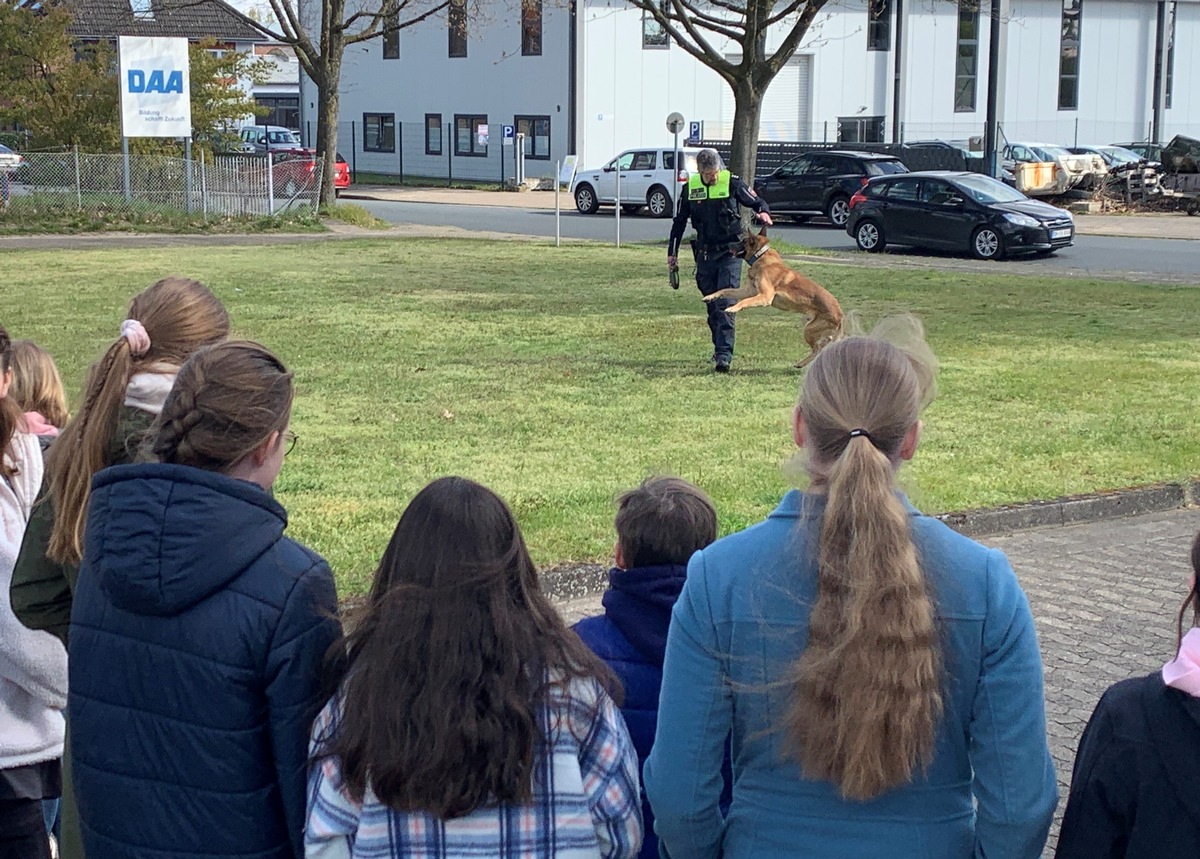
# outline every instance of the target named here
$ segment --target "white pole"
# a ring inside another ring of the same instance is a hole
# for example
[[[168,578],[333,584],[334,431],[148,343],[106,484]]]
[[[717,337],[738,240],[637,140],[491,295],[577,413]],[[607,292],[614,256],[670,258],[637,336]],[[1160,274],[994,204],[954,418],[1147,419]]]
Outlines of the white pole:
[[[616,246],[620,248],[620,217],[621,207],[620,184],[620,159],[618,155],[618,158],[615,170],[616,175],[615,212],[616,236]]]
[[[267,176],[268,210],[268,215],[274,215],[274,197],[273,174],[273,161],[269,147],[265,157]]]
[[[78,144],[73,147],[74,154],[75,180],[77,195],[77,207],[78,211],[82,211],[81,182],[81,173]]]
[[[202,215],[205,220],[207,219],[207,211],[208,207],[206,183],[206,164],[205,151],[201,148],[200,155],[200,188],[202,208]]]
[[[556,164],[554,179],[555,195],[555,216],[556,238],[556,247],[560,246],[561,240],[560,218],[561,214],[560,203],[561,177],[561,159]]]

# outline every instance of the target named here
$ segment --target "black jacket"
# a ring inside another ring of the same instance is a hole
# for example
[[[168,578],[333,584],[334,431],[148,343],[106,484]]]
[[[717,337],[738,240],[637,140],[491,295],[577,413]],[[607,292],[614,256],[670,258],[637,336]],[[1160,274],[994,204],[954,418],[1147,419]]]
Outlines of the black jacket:
[[[1117,683],[1102,696],[1081,739],[1056,854],[1057,859],[1195,859],[1200,856],[1200,699],[1165,685],[1159,673]]]
[[[693,204],[689,199],[686,186],[681,190],[679,209],[673,222],[669,241],[668,256],[676,256],[689,218],[697,232],[697,244],[706,248],[718,248],[737,243],[740,239],[740,223],[738,219],[738,203],[759,213],[769,213],[770,209],[767,203],[753,192],[739,176],[730,175],[730,196],[723,200],[710,200]]]

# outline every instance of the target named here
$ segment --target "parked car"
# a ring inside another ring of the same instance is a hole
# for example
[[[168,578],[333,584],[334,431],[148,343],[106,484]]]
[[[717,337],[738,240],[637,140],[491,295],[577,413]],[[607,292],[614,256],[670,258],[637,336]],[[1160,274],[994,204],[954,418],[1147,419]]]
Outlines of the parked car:
[[[16,172],[24,160],[20,154],[6,145],[0,144],[0,171],[7,173],[11,173]]]
[[[696,155],[700,150],[693,148],[680,148],[681,164],[676,169],[674,149],[669,146],[633,149],[623,152],[601,167],[576,171],[570,190],[579,212],[591,215],[603,206],[616,205],[617,179],[619,174],[622,211],[632,215],[645,206],[653,217],[672,217],[674,203],[690,176],[696,169]]]
[[[1124,147],[1113,145],[1081,145],[1067,148],[1072,154],[1094,154],[1101,157],[1111,172],[1117,169],[1144,164],[1148,166],[1159,167],[1158,163],[1146,158],[1131,150]]]
[[[1028,193],[1061,194],[1078,186],[1096,174],[1103,175],[1108,171],[1103,159],[1093,154],[1073,154],[1063,147],[1054,144],[1011,142],[1005,146],[1002,155],[1002,166],[1017,176],[1017,189]],[[1025,163],[1038,164],[1054,164],[1057,168],[1053,176],[1033,186],[1023,187],[1016,165]]]
[[[1162,155],[1163,145],[1152,142],[1143,141],[1137,142],[1113,144],[1113,146],[1128,150],[1136,154],[1140,157],[1152,162],[1162,162]]]
[[[302,146],[301,141],[295,133],[284,127],[255,125],[243,127],[240,133],[244,152],[252,154],[264,154],[269,151],[293,150]]]
[[[317,164],[315,150],[301,148],[281,151],[272,153],[272,163],[273,183],[276,193],[291,198],[315,185],[318,179],[316,170]],[[350,171],[347,163],[340,153],[337,153],[334,168],[334,178],[335,194],[339,196],[342,190],[349,187],[351,183]]]
[[[862,251],[879,252],[888,244],[894,244],[969,252],[979,259],[998,260],[1009,254],[1028,252],[1046,255],[1073,243],[1075,228],[1071,213],[1028,197],[996,179],[971,172],[929,171],[873,178],[852,198],[847,230]]]
[[[754,189],[770,206],[772,215],[789,215],[799,222],[813,215],[824,215],[837,227],[844,227],[849,218],[849,200],[870,178],[907,172],[905,165],[894,156],[865,152],[830,150],[818,150],[802,154],[790,160],[769,174],[755,179]]]

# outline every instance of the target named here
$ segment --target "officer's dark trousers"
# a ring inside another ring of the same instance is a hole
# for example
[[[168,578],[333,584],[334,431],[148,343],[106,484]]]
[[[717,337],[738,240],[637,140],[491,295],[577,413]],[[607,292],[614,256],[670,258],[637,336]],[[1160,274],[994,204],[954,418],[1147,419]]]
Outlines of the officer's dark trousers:
[[[702,295],[708,295],[725,288],[737,288],[740,284],[742,260],[725,251],[714,254],[696,251],[696,281]],[[724,311],[735,303],[736,299],[722,298],[706,303],[715,359],[729,360],[733,358],[735,334],[734,316]]]

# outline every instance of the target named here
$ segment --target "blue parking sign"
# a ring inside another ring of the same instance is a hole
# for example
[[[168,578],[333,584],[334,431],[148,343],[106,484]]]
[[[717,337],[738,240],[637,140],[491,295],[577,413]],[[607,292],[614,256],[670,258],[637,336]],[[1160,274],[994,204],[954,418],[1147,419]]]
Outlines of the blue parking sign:
[[[699,121],[691,121],[689,125],[688,141],[698,141],[701,139],[701,127],[702,123]]]
[[[502,135],[503,139],[515,139],[515,129],[513,125],[503,125],[502,130]]]

